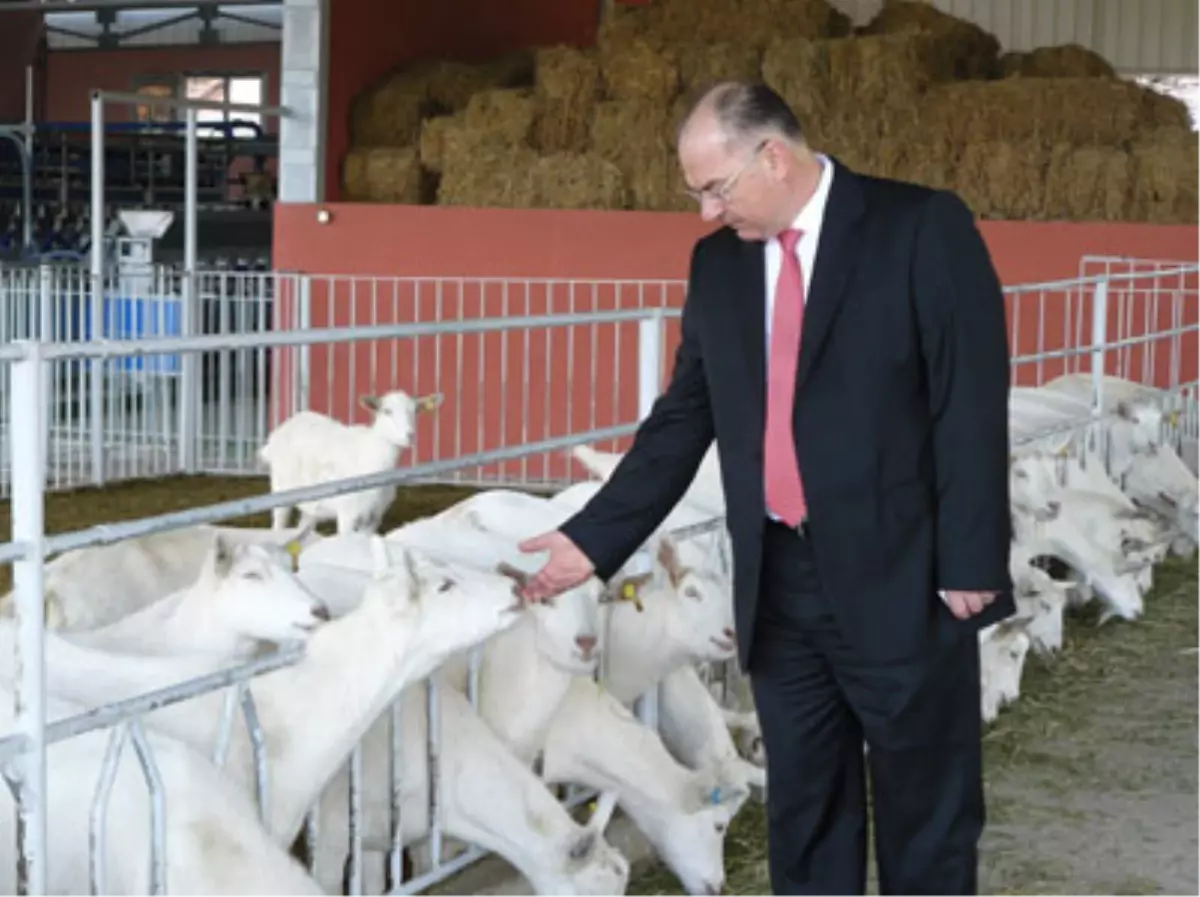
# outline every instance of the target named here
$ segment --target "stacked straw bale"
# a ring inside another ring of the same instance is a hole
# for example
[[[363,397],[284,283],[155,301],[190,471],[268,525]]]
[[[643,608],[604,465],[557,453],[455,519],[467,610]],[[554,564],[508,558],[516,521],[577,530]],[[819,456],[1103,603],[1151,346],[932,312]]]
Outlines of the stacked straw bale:
[[[645,4],[616,6],[600,27],[595,48],[543,47],[474,65],[451,61],[426,61],[392,73],[356,99],[353,112],[354,150],[345,163],[346,194],[355,199],[479,206],[694,211],[673,148],[678,125],[694,97],[717,80],[759,78],[777,89],[796,111],[811,144],[861,172],[958,191],[980,217],[1067,220],[1195,221],[1197,217],[1197,145],[1184,104],[1119,78],[1104,58],[1075,44],[1001,55],[996,37],[921,0],[885,0],[876,18],[857,29],[825,0],[651,0]]]

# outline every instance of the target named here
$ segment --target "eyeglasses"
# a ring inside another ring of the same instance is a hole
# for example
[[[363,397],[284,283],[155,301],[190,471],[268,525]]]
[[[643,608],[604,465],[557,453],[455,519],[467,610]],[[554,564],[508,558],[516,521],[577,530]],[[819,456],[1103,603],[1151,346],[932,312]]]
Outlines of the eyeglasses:
[[[741,176],[747,171],[767,144],[768,140],[763,140],[756,147],[744,163],[731,175],[722,182],[715,186],[705,187],[698,190],[690,188],[685,188],[685,192],[698,203],[702,204],[705,197],[710,197],[724,204]]]

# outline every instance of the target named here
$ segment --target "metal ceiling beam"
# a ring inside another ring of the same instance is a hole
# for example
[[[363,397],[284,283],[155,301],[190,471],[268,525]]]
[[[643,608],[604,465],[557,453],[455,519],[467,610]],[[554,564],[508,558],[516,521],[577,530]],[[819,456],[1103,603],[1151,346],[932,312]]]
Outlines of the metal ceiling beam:
[[[268,5],[282,5],[282,0],[77,0],[73,2],[40,2],[40,0],[0,0],[0,13],[12,11],[39,11],[45,13],[55,13],[102,10],[107,9],[178,8],[223,7]]]

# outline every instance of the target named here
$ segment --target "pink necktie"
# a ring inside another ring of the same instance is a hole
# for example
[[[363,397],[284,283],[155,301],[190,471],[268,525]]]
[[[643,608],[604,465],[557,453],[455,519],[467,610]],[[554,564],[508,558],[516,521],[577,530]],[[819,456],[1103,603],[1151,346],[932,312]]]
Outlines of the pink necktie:
[[[803,281],[795,249],[802,232],[793,229],[782,232],[779,237],[782,248],[782,263],[775,296],[768,371],[768,389],[764,457],[766,506],[788,524],[796,527],[806,516],[806,506],[796,453],[793,420],[794,398],[804,300]]]

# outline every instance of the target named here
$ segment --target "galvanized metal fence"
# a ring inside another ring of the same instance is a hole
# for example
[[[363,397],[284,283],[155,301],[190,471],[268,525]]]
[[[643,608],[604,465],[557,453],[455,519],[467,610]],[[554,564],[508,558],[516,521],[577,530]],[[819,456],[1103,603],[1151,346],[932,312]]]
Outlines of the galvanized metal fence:
[[[42,513],[46,487],[44,446],[51,387],[51,365],[63,362],[102,363],[136,358],[152,367],[173,354],[248,347],[292,347],[372,340],[395,340],[450,333],[481,333],[632,322],[643,331],[638,362],[644,409],[657,393],[663,366],[661,329],[668,312],[633,310],[570,316],[558,315],[345,328],[295,329],[264,334],[51,343],[25,340],[0,349],[0,362],[10,364],[9,405],[12,417],[8,435],[13,455],[12,542],[0,547],[0,563],[13,562],[18,636],[15,727],[12,735],[0,740],[0,758],[12,761],[5,769],[18,803],[19,893],[46,892],[46,747],[70,736],[116,726],[104,777],[98,784],[97,806],[102,806],[123,740],[132,736],[158,811],[153,831],[161,834],[161,783],[157,781],[153,760],[137,718],[150,709],[243,681],[297,658],[253,665],[49,725],[45,715],[43,583],[43,560],[59,552],[254,513],[299,501],[450,472],[466,466],[484,466],[533,453],[560,452],[568,446],[631,435],[637,418],[620,425],[550,438],[388,472],[118,524],[103,525],[47,537]],[[162,844],[156,839],[154,884],[163,885]],[[361,863],[361,844],[351,852]],[[443,875],[447,870],[439,864],[432,874]]]

